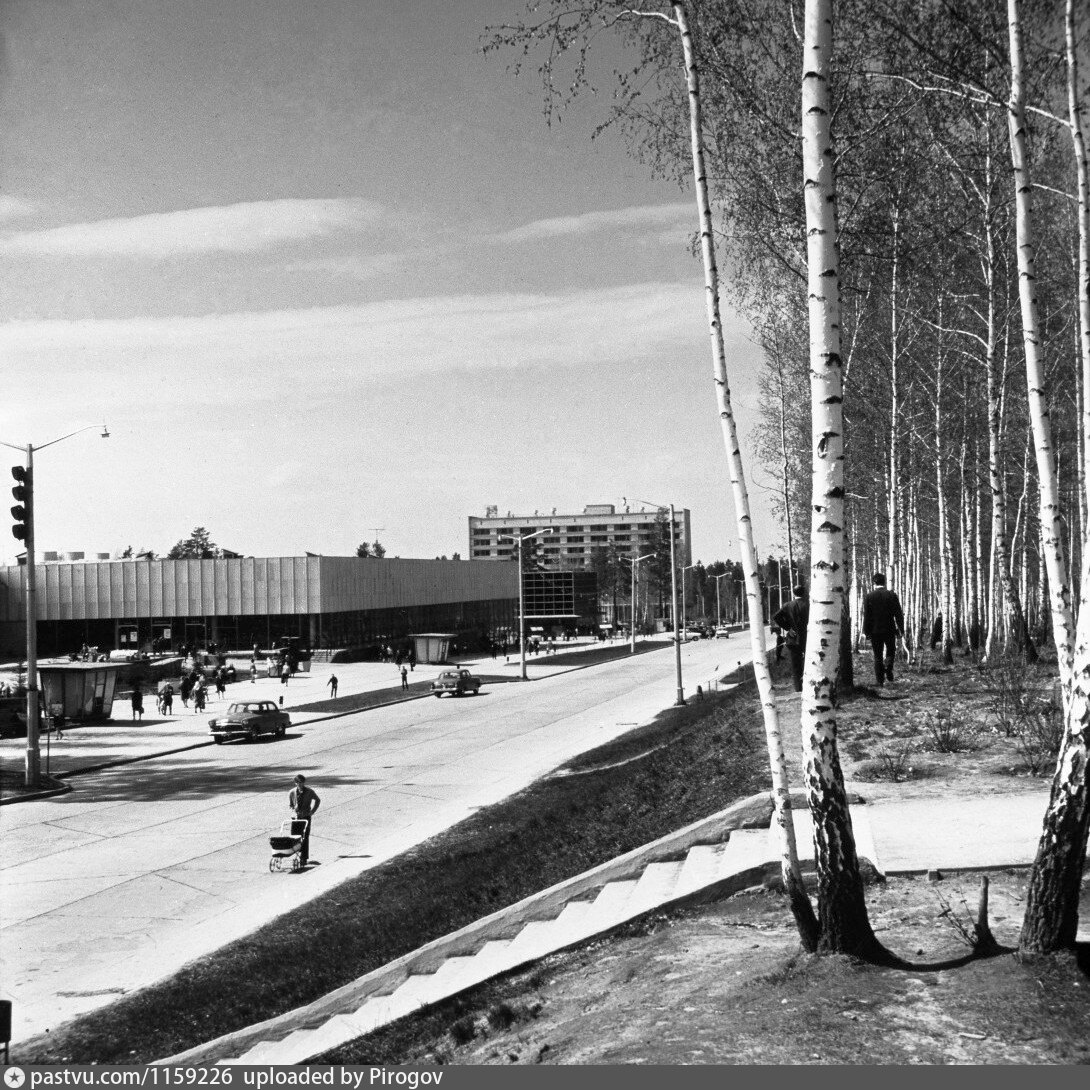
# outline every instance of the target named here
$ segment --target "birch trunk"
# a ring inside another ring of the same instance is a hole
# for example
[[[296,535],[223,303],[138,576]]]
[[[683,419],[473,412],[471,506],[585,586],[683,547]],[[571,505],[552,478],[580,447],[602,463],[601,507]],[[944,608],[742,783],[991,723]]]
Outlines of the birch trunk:
[[[1029,663],[1035,663],[1039,656],[1027,629],[1021,603],[1010,576],[1006,529],[1006,496],[1001,463],[1003,407],[1006,366],[1005,352],[1002,379],[999,374],[997,354],[995,279],[995,250],[991,214],[991,157],[986,162],[985,208],[982,227],[985,239],[985,279],[987,292],[986,381],[988,408],[989,478],[992,509],[991,532],[991,566],[989,580],[989,620],[984,655],[985,662],[994,660],[1000,620],[1000,601],[1005,602],[1011,618],[1014,639]]]
[[[1080,498],[1080,509],[1084,512],[1090,507],[1090,476],[1086,471],[1086,457],[1090,449],[1090,407],[1087,403],[1090,392],[1090,177],[1082,121],[1082,107],[1079,95],[1074,0],[1067,0],[1065,26],[1069,119],[1076,165],[1079,253],[1077,322],[1080,346],[1082,404],[1081,409],[1081,464],[1083,468],[1083,489]],[[1085,535],[1086,518],[1084,513],[1083,526]]]
[[[1032,217],[1032,183],[1027,147],[1022,62],[1022,36],[1018,0],[1008,0],[1011,73],[1011,90],[1008,118],[1011,156],[1015,182],[1016,225],[1019,291],[1030,416],[1036,452],[1040,521],[1048,576],[1052,625],[1065,706],[1069,704],[1072,682],[1075,631],[1071,604],[1067,562],[1058,492],[1053,438],[1041,355],[1036,289],[1035,244]]]
[[[1078,911],[1090,821],[1090,624],[1090,573],[1086,568],[1090,550],[1084,550],[1078,623],[1075,640],[1071,691],[1066,704],[1065,730],[1043,822],[1043,828],[1027,890],[1027,906],[1019,942],[1019,952],[1025,956],[1074,947],[1078,924]],[[1074,12],[1070,1],[1067,10],[1069,80],[1074,84]],[[1010,0],[1013,70],[1017,41],[1017,4]],[[1085,296],[1086,283],[1080,285]]]
[[[686,10],[684,4],[674,3],[673,9],[682,44],[688,92],[694,183],[699,217],[707,312],[712,345],[714,387],[731,479],[740,550],[750,606],[748,613],[754,672],[762,707],[772,778],[773,819],[779,834],[782,853],[781,869],[785,888],[805,949],[815,950],[819,928],[802,878],[795,838],[786,763],[775,695],[768,663],[763,605],[760,594],[758,565],[747,488],[730,394],[720,313],[718,275],[704,155],[699,77]]]
[[[832,62],[832,0],[806,0],[802,81],[802,127],[804,192],[806,213],[812,438],[811,591],[802,705],[802,730],[808,795],[814,831],[819,890],[820,950],[874,957],[880,950],[869,923],[836,740],[836,714],[833,701],[844,590],[843,533],[844,524],[842,374],[836,199],[829,82]]]

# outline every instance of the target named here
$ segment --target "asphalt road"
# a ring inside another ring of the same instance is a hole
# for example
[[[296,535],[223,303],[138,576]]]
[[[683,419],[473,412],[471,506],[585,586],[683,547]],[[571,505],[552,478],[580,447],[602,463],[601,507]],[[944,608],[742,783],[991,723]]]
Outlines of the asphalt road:
[[[75,793],[4,807],[0,894],[0,957],[3,996],[14,1001],[13,1041],[23,1039],[169,974],[188,961],[258,927],[264,922],[428,838],[479,808],[515,792],[569,758],[632,729],[675,701],[674,657],[668,644],[662,651],[525,684],[497,685],[472,698],[415,701],[294,729],[283,739],[208,747],[81,776]],[[286,816],[292,776],[301,770],[323,799],[310,848],[317,865],[300,874],[268,873],[268,837]],[[683,648],[686,692],[749,659],[748,639],[740,634],[730,641],[698,641]]]

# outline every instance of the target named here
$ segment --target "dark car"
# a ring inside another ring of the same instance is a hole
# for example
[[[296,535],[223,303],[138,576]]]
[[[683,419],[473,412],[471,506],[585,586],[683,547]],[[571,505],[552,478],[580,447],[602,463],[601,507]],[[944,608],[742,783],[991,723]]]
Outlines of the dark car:
[[[243,737],[255,740],[264,733],[282,737],[290,723],[290,717],[271,701],[260,700],[232,703],[226,712],[209,720],[209,728],[217,744],[221,744],[228,738]]]
[[[467,693],[475,695],[480,691],[481,679],[465,669],[443,671],[431,685],[431,692],[437,697],[441,697],[444,693],[454,696],[461,696]]]

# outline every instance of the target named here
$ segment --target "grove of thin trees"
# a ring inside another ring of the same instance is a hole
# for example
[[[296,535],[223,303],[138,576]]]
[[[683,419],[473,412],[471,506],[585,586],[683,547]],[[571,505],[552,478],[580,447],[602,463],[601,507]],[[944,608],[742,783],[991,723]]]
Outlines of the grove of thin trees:
[[[1090,500],[1090,218],[1084,127],[1090,65],[1090,12],[1073,0],[697,0],[633,5],[606,0],[537,0],[519,26],[494,28],[486,47],[534,64],[543,81],[550,118],[589,89],[613,91],[603,128],[617,127],[649,169],[695,191],[693,242],[704,263],[716,402],[739,529],[755,651],[763,651],[763,613],[746,494],[746,457],[735,431],[728,381],[742,362],[724,356],[717,306],[726,304],[749,319],[762,354],[761,423],[751,445],[774,485],[789,556],[812,590],[802,711],[802,740],[819,875],[817,932],[796,912],[807,946],[883,957],[867,922],[836,746],[836,687],[848,632],[858,633],[861,597],[879,570],[904,602],[908,649],[938,638],[944,658],[1056,655],[1067,724],[1032,879],[1020,950],[1031,955],[1073,945],[1090,816],[1087,737],[1090,729],[1090,549],[1086,548]],[[623,38],[631,66],[597,74],[593,48],[604,32]],[[758,671],[776,781],[776,704]]]

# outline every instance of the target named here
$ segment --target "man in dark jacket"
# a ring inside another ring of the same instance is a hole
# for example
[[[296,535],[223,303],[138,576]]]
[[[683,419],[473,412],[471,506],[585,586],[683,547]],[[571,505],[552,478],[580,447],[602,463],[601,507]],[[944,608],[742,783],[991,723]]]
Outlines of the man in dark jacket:
[[[782,630],[786,636],[786,644],[791,661],[793,686],[796,692],[801,692],[809,611],[809,604],[806,588],[800,584],[793,589],[794,599],[781,608],[771,619],[771,624]]]
[[[871,642],[873,648],[876,682],[881,688],[886,680],[894,681],[893,671],[897,637],[903,636],[904,626],[902,606],[896,593],[887,589],[885,574],[875,573],[873,577],[875,589],[864,598],[862,626],[864,636]]]

